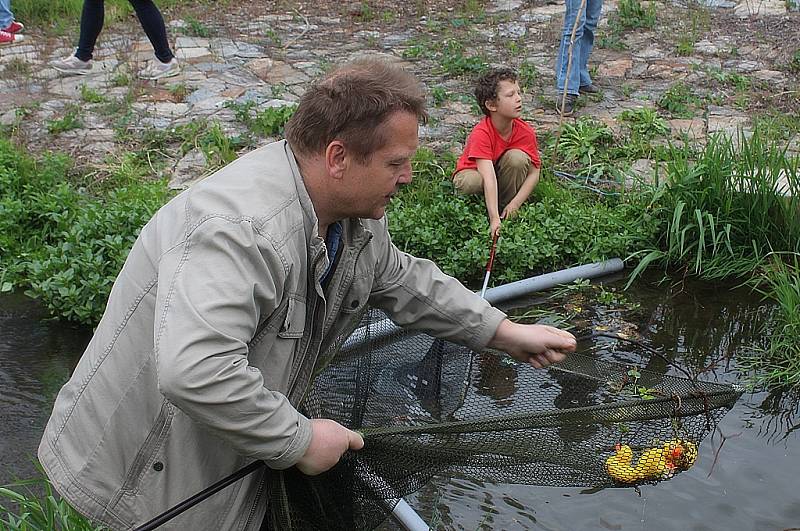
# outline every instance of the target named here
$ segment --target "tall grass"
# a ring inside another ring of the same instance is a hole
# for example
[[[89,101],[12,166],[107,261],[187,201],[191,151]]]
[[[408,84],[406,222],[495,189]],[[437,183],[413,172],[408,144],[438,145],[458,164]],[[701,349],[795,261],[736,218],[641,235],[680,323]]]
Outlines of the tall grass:
[[[684,268],[687,272],[706,278],[719,278],[737,276],[747,277],[757,264],[772,252],[800,252],[800,174],[797,157],[788,156],[785,147],[756,130],[749,138],[741,133],[736,137],[720,136],[712,137],[704,150],[695,159],[685,150],[673,149],[666,167],[666,176],[653,194],[652,205],[663,224],[656,247],[640,253],[643,257],[633,275],[633,279],[646,267],[655,263]]]
[[[105,527],[95,526],[57,495],[50,484],[46,479],[23,481],[10,486],[0,487],[0,531],[102,531]]]
[[[800,326],[800,253],[785,255],[771,255],[767,264],[762,270],[750,283],[767,297],[776,301],[778,305],[777,326],[765,332],[772,335],[769,347],[758,355],[749,357],[739,361],[743,368],[756,371],[755,379],[762,385],[768,388],[781,387],[791,387],[800,385]]]
[[[17,19],[22,21],[31,28],[53,28],[58,31],[63,31],[70,27],[78,28],[84,0],[13,0],[11,7]],[[128,0],[106,0],[105,5],[105,24],[113,24],[134,11]],[[229,0],[216,1],[212,0],[159,0],[157,4],[161,10],[185,6],[190,8],[199,4],[213,5],[229,5]]]

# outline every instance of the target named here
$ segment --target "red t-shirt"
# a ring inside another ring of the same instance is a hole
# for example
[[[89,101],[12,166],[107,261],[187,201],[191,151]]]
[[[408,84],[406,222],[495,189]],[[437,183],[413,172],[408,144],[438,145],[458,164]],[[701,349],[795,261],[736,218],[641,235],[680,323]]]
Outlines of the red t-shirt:
[[[503,154],[510,149],[518,149],[528,154],[535,168],[540,168],[541,164],[535,131],[531,126],[521,119],[517,118],[513,119],[511,135],[507,142],[498,133],[489,117],[485,116],[474,128],[467,139],[464,150],[456,164],[456,173],[464,169],[477,169],[477,159],[491,160],[495,165]]]

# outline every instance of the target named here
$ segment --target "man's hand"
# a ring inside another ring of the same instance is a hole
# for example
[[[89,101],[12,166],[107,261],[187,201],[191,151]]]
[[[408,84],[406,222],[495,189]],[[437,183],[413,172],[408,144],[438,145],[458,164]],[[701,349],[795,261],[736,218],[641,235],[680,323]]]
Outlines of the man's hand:
[[[342,455],[349,449],[358,450],[364,447],[364,441],[361,435],[354,431],[348,429],[333,420],[325,419],[312,419],[312,437],[310,445],[303,456],[296,464],[297,468],[306,475],[318,475],[328,470],[338,463]]]
[[[489,346],[506,352],[515,359],[521,362],[528,363],[536,368],[542,368],[565,359],[566,353],[574,351],[576,347],[575,337],[571,333],[546,325],[526,325],[514,323],[507,319],[502,321],[489,345]]]

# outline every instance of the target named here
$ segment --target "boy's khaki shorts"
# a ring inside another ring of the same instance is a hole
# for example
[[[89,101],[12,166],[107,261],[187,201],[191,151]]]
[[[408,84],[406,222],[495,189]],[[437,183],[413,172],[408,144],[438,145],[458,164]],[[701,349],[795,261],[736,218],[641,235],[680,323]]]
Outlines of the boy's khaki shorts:
[[[505,152],[495,165],[495,171],[498,182],[498,195],[499,209],[502,210],[513,198],[517,193],[530,172],[532,163],[529,156],[523,151],[516,149],[512,149]],[[453,182],[457,192],[461,194],[483,194],[483,180],[481,174],[475,169],[465,169],[456,173],[453,177]]]

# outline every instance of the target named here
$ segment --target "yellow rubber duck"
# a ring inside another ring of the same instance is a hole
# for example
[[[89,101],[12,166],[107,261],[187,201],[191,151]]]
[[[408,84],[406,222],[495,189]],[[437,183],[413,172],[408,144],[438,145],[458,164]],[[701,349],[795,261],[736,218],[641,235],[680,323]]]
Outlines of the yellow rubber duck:
[[[686,470],[694,464],[698,456],[698,449],[696,444],[692,441],[681,439],[674,439],[667,442],[664,447],[668,458],[678,470]]]
[[[666,443],[664,447],[649,448],[642,453],[637,462],[635,469],[640,480],[652,480],[665,478],[670,476],[675,467],[667,457],[668,451]]]
[[[634,483],[639,480],[639,475],[635,468],[630,464],[633,456],[633,452],[630,446],[617,444],[616,447],[616,453],[606,460],[606,468],[609,475],[615,480],[621,483]]]

